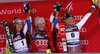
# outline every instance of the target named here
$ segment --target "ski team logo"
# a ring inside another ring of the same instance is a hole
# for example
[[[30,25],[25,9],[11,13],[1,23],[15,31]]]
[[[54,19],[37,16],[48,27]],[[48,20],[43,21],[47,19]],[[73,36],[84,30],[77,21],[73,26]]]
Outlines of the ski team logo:
[[[43,23],[45,21],[41,20],[40,19],[39,23]]]
[[[61,31],[64,31],[66,29],[64,28],[60,28]]]
[[[64,28],[60,28],[60,31],[64,31],[66,29]],[[60,25],[60,27],[64,27],[64,25]]]
[[[73,4],[72,1],[65,7],[67,8],[63,8],[64,11],[68,10],[68,14],[72,9],[73,11],[73,6],[72,8]]]

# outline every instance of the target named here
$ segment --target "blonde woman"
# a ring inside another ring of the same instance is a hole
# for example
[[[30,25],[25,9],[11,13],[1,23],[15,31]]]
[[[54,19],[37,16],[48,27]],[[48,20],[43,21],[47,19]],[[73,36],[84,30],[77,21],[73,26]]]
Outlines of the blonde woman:
[[[67,44],[66,42],[68,49],[68,53],[80,53],[81,51],[79,50],[81,50],[80,46],[80,42],[79,38],[80,32],[81,27],[82,27],[91,15],[93,11],[96,7],[97,6],[93,3],[90,9],[86,14],[81,21],[76,24],[75,23],[74,17],[72,13],[66,13],[65,16],[65,32],[66,38]],[[50,18],[50,22],[51,22],[53,26],[52,29],[53,30],[55,26],[59,31],[59,23],[57,23],[58,16],[59,10],[58,12],[57,10],[53,12]]]

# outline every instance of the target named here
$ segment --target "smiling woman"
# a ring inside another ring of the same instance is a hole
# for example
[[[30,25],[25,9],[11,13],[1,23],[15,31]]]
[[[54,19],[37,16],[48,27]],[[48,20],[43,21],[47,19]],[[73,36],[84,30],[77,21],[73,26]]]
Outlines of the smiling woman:
[[[25,35],[27,30],[25,31],[23,31],[23,25],[22,20],[19,19],[21,18],[15,17],[13,21],[14,30],[13,30],[12,34],[11,34],[14,48],[14,52],[17,53],[29,53],[28,47],[27,46],[26,39],[24,35]],[[26,27],[24,26],[24,28],[28,28]],[[10,47],[9,46],[9,48],[10,48]]]
[[[40,17],[36,17],[38,18],[35,18],[35,22],[36,30],[40,29],[38,30],[44,30],[45,28],[45,23],[44,18]]]
[[[86,22],[91,15],[94,10],[95,10],[96,6],[95,2],[92,3],[94,4],[92,4],[90,9],[86,14],[81,21],[76,24],[75,25],[75,20],[73,14],[69,13],[66,13],[65,16],[65,26],[64,24],[65,28],[65,36],[66,34],[65,38],[66,36],[66,43],[67,41],[66,45],[67,44],[68,53],[80,53],[81,52],[80,43],[80,39],[79,41],[80,37],[79,38],[80,34],[80,30],[82,27]],[[59,29],[60,25],[58,24],[61,24],[57,22],[58,19],[58,17],[59,19],[58,14],[60,11],[55,11],[51,14],[50,21],[51,19],[50,23],[51,22],[53,26],[52,28],[53,30],[55,26],[58,30],[59,31],[60,31],[60,27]]]

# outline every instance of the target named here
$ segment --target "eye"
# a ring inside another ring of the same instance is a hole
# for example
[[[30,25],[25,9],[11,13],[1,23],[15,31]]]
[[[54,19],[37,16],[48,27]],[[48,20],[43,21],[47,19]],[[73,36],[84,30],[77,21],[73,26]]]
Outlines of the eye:
[[[38,24],[41,25],[41,23]]]

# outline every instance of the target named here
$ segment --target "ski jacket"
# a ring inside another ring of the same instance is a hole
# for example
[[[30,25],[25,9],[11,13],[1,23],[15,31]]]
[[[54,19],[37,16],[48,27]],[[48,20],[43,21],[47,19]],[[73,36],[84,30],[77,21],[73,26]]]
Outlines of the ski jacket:
[[[23,37],[25,38],[21,38],[20,33],[17,32],[16,35],[17,33],[17,37],[13,38],[14,34],[14,33],[11,34],[13,42],[14,49],[16,53],[28,53],[29,51],[28,47],[27,46],[27,42],[25,36]],[[27,25],[26,23],[23,29],[25,30],[23,30],[24,36],[26,34],[27,30]]]

